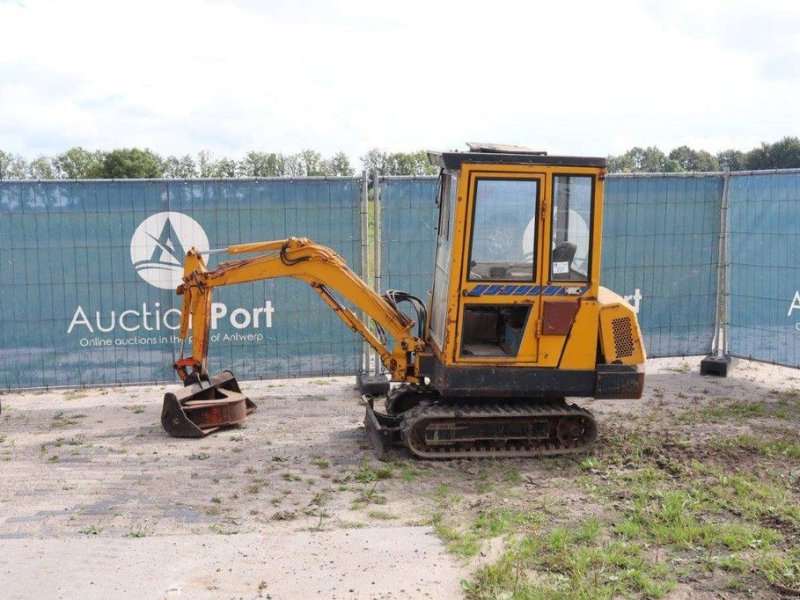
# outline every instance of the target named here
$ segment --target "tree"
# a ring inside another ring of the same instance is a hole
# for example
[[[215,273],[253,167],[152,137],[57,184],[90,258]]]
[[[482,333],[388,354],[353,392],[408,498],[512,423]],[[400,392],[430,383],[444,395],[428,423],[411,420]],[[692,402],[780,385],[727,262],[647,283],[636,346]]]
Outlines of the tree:
[[[25,179],[27,175],[28,171],[27,163],[23,157],[19,155],[14,155],[0,150],[0,180],[8,179],[17,180]]]
[[[351,167],[349,159],[344,152],[337,152],[326,162],[327,172],[326,174],[333,176],[350,176],[354,175],[354,169]]]
[[[104,157],[103,152],[99,151],[91,152],[79,146],[70,149],[57,155],[53,161],[54,166],[58,177],[69,179],[100,178],[102,174],[102,168]]]
[[[366,154],[361,157],[362,166],[370,175],[375,171],[377,171],[378,175],[388,175],[387,168],[389,165],[389,156],[387,152],[375,148],[369,150]]]
[[[301,155],[283,155],[283,166],[281,175],[285,177],[302,177],[306,175],[304,168],[304,164],[300,156]]]
[[[164,173],[164,167],[161,158],[149,149],[126,148],[109,151],[104,158],[101,173],[103,178],[113,179],[136,178],[161,178]]]
[[[28,168],[28,176],[32,179],[56,179],[56,170],[51,159],[45,156],[41,155],[29,163]]]
[[[283,157],[275,153],[254,152],[250,151],[237,165],[237,173],[239,176],[252,177],[275,177],[280,176],[283,168]]]
[[[370,149],[361,159],[363,167],[370,173],[377,169],[379,175],[404,175],[411,176],[434,175],[439,171],[436,167],[430,164],[426,151],[418,151],[409,153],[403,152],[388,153],[377,149]]]
[[[198,152],[198,161],[197,161],[199,176],[203,178],[231,178],[236,176],[237,165],[235,161],[224,157],[215,161],[211,152],[206,150]]]
[[[610,155],[607,159],[607,163],[608,171],[612,173],[628,173],[633,171],[634,167],[633,159],[629,152],[618,156]]]
[[[328,174],[325,170],[326,165],[320,153],[309,149],[307,149],[300,152],[298,158],[301,164],[305,176],[323,176]]]
[[[716,157],[720,168],[724,170],[735,171],[746,170],[746,154],[736,149],[730,149],[718,153]]]
[[[197,177],[197,168],[195,162],[191,156],[187,154],[181,157],[170,156],[163,160],[164,172],[164,177],[171,178],[184,179]]]
[[[720,169],[718,160],[708,152],[704,150],[698,151],[692,149],[684,145],[672,150],[669,155],[669,159],[677,162],[681,171],[692,172],[706,172],[717,171]]]
[[[795,168],[800,167],[800,140],[796,137],[786,137],[781,140],[772,144],[762,143],[760,147],[756,148],[748,152],[746,160],[747,168],[752,170],[765,169],[776,169]]]

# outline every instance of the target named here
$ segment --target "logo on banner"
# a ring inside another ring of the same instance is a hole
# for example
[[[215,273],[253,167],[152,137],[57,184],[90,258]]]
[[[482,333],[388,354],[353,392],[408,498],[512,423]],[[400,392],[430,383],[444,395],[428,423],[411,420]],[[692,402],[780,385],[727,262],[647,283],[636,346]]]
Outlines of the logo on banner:
[[[142,221],[132,236],[130,250],[131,261],[138,274],[149,284],[161,289],[174,289],[181,283],[183,272],[183,262],[187,250],[193,247],[202,252],[210,250],[208,237],[198,222],[183,213],[168,211],[155,214]]]

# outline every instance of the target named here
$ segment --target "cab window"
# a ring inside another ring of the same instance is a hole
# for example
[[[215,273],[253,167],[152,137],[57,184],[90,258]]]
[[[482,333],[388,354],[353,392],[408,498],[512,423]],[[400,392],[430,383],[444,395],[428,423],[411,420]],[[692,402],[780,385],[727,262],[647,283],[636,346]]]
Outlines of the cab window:
[[[535,226],[538,207],[539,181],[519,179],[478,179],[476,183],[468,280],[517,281],[533,281],[535,270]]]
[[[591,241],[591,216],[594,178],[590,176],[576,176],[556,175],[553,179],[553,192],[551,234],[551,254],[550,277],[551,281],[568,281],[585,282],[589,280]]]

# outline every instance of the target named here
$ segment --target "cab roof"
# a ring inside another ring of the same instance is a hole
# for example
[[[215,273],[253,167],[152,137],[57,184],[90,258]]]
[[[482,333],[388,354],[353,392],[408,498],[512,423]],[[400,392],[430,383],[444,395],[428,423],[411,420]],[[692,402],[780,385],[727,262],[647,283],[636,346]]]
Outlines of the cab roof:
[[[548,156],[546,152],[520,146],[479,143],[468,143],[469,151],[465,152],[452,151],[448,152],[428,151],[428,156],[431,164],[443,169],[458,170],[462,164],[531,164],[547,166],[565,166],[580,167],[578,166],[605,168],[607,164],[606,159],[600,157]]]

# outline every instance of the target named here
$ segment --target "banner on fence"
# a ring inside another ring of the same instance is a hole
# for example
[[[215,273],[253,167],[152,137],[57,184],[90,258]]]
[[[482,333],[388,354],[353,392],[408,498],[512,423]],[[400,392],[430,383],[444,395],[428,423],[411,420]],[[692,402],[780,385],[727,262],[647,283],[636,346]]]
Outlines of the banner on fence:
[[[793,260],[800,247],[800,172],[739,174],[731,174],[729,181],[729,274],[728,350],[730,355],[793,366],[800,366],[800,267]]]
[[[723,183],[722,175],[684,176],[610,176],[606,179],[602,257],[601,284],[625,297],[636,309],[649,357],[699,355],[710,352],[715,329],[717,275],[719,246],[720,205]]]
[[[0,326],[5,335],[0,354],[0,382],[6,388],[167,381],[175,380],[170,366],[179,352],[179,299],[174,292],[181,279],[183,254],[192,246],[204,251],[243,242],[303,236],[333,247],[360,273],[359,179],[337,179],[42,182],[3,183],[0,187],[0,277],[5,284],[0,300]],[[359,364],[360,340],[335,317],[304,282],[282,279],[216,289],[211,318],[210,371],[229,367],[241,378],[353,373]],[[208,257],[212,267],[222,254]]]

